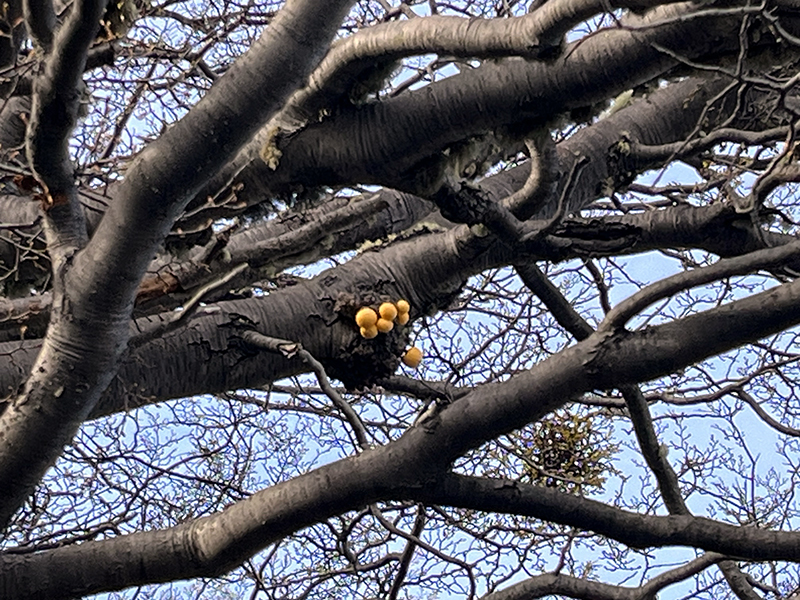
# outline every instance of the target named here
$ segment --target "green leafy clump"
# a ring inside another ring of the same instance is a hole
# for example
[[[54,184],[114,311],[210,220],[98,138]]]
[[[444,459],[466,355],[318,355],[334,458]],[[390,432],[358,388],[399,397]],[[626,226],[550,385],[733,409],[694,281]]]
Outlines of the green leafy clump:
[[[518,432],[516,436],[518,455],[524,462],[527,476],[535,483],[574,493],[582,492],[587,488],[602,488],[608,475],[616,472],[611,461],[619,447],[611,441],[611,430],[593,414],[582,412],[558,411],[548,417]]]

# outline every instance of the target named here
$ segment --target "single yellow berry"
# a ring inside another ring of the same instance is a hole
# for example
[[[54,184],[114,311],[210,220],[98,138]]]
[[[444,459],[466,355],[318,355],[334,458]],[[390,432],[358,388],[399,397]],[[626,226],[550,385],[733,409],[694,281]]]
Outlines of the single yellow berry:
[[[402,358],[403,363],[408,366],[416,369],[422,361],[423,355],[421,350],[417,346],[413,346],[408,349]]]
[[[375,338],[378,334],[378,330],[375,325],[372,325],[368,327],[360,327],[360,334],[366,339],[371,339]]]
[[[396,320],[399,325],[404,325],[408,322],[410,317],[408,312],[399,312]]]
[[[379,310],[380,316],[384,319],[390,321],[394,321],[398,313],[397,309],[394,304],[389,302],[385,302],[380,305]]]
[[[399,314],[408,314],[410,310],[410,304],[405,300],[401,299],[397,301],[396,306]]]
[[[392,330],[394,325],[392,321],[382,318],[377,320],[375,327],[377,328],[377,330],[383,333],[387,333]]]
[[[372,308],[364,307],[359,310],[356,314],[355,319],[357,325],[362,328],[368,328],[374,326],[378,319],[378,315]]]

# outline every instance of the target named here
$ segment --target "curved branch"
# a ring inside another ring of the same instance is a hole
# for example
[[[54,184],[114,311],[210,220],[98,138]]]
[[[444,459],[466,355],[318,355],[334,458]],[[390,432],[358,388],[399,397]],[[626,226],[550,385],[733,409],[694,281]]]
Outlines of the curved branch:
[[[533,577],[500,591],[486,595],[481,600],[528,600],[558,594],[581,600],[656,600],[658,593],[670,585],[683,581],[723,559],[721,555],[714,553],[707,553],[685,564],[658,575],[642,586],[635,588],[628,588],[570,576],[569,575],[552,573]]]
[[[318,120],[321,111],[335,105],[339,99],[350,91],[376,63],[391,63],[405,57],[432,53],[460,58],[485,58],[515,56],[531,59],[557,55],[563,36],[575,25],[600,13],[623,8],[653,8],[666,3],[655,0],[582,0],[578,2],[553,2],[528,15],[503,19],[468,18],[434,15],[403,21],[387,22],[362,30],[333,46],[328,54],[311,76],[306,86],[294,95],[285,109],[277,116],[273,123],[292,130]]]
[[[450,145],[490,131],[502,130],[513,123],[543,123],[567,111],[592,105],[657,77],[677,65],[676,61],[651,47],[652,41],[680,48],[693,56],[724,52],[721,41],[729,39],[732,48],[738,48],[738,19],[706,17],[659,27],[658,23],[689,12],[695,5],[689,3],[658,7],[641,19],[655,28],[643,33],[610,28],[603,31],[603,35],[590,37],[551,63],[519,60],[493,61],[422,89],[387,100],[358,107],[340,106],[335,113],[280,142],[281,160],[275,171],[254,159],[270,139],[275,143],[275,125],[263,128],[199,197],[212,196],[237,177],[256,189],[279,190],[295,179],[296,172],[302,172],[307,183],[333,185],[345,182],[381,183],[416,193],[431,193],[431,157],[438,157]],[[316,180],[313,175],[319,163],[339,164],[337,171],[319,171]],[[364,133],[374,122],[382,132],[379,136]],[[603,69],[596,69],[598,55],[603,57]],[[370,156],[359,156],[367,143]],[[710,26],[718,35],[708,36]],[[682,99],[696,100],[686,93]],[[352,144],[364,136],[364,143]],[[629,61],[635,53],[637,61]]]
[[[784,266],[800,255],[800,240],[777,248],[773,248],[756,251],[739,257],[720,260],[712,265],[673,275],[648,286],[621,302],[612,309],[598,327],[597,332],[602,333],[619,329],[642,310],[660,300],[674,295],[687,289],[728,277],[748,274],[761,269],[774,269]]]
[[[315,374],[322,390],[343,415],[352,429],[357,441],[357,450],[362,451],[369,448],[369,443],[363,421],[349,403],[333,388],[322,364],[298,343],[269,337],[253,331],[247,331],[242,334],[243,341],[255,347],[282,354],[287,358],[291,358],[296,355],[304,361],[312,370]]]

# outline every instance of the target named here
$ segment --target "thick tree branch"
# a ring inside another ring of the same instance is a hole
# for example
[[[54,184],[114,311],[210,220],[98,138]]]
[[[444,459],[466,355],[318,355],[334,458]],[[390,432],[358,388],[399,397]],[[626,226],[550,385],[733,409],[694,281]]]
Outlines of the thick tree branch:
[[[55,18],[50,0],[31,5],[31,0],[27,0],[24,4],[29,27],[45,48],[53,48],[46,56],[43,71],[35,80],[30,117],[26,137],[26,154],[32,170],[42,187],[48,249],[56,271],[64,267],[63,261],[76,250],[83,247],[87,240],[86,227],[77,194],[68,147],[69,139],[76,122],[83,86],[82,78],[89,48],[96,36],[107,0],[80,0],[76,2],[65,24],[60,28],[54,41],[50,44]]]
[[[465,18],[435,15],[417,19],[383,23],[360,31],[335,45],[311,76],[306,86],[294,95],[287,106],[273,121],[273,125],[288,127],[302,127],[319,119],[320,112],[337,104],[341,97],[349,93],[377,63],[390,64],[404,57],[433,53],[460,58],[492,58],[518,56],[530,59],[545,57],[554,58],[559,52],[563,36],[575,25],[598,14],[609,10],[635,7],[639,9],[661,6],[663,2],[641,0],[610,2],[583,0],[579,2],[555,2],[532,14],[504,19]]]
[[[320,285],[329,276],[327,272],[315,280],[259,298],[220,303],[202,309],[185,327],[162,339],[143,347],[126,361],[119,377],[108,391],[97,415],[174,397],[263,385],[296,372],[297,364],[290,361],[254,360],[241,361],[234,350],[223,353],[212,349],[231,348],[228,329],[224,327],[230,313],[240,314],[262,324],[262,333],[275,337],[299,340],[319,359],[326,363],[334,357],[339,347],[347,347],[356,331],[345,327],[319,328],[309,321],[309,314],[327,315],[325,319],[335,318],[319,301],[326,296]],[[469,276],[487,267],[506,263],[510,259],[502,245],[488,243],[485,238],[472,239],[462,231],[454,231],[420,238],[414,243],[394,244],[379,253],[368,253],[353,261],[352,267],[340,267],[329,274],[337,276],[337,284],[328,293],[347,293],[355,289],[368,289],[390,279],[398,286],[392,294],[411,299],[413,305],[421,308],[438,305]],[[664,247],[701,247],[722,253],[745,251],[761,244],[757,236],[731,222],[732,208],[718,204],[710,207],[673,207],[649,213],[637,214],[592,221],[600,240],[606,231],[605,222],[614,227],[623,226],[639,242],[626,244],[628,252]],[[35,354],[42,342],[32,341],[0,344],[0,351],[15,359],[0,365],[0,384],[8,391],[14,390],[32,364],[31,353]],[[138,320],[138,330],[145,333],[174,318],[173,312]],[[192,371],[181,377],[174,377],[174,369],[183,364],[205,364],[202,374]],[[574,249],[543,252],[542,257],[562,259],[579,256]],[[163,377],[160,369],[142,368],[151,361],[156,365],[174,365],[171,377]],[[578,223],[574,225],[575,247],[582,237],[586,241],[586,225]],[[522,266],[520,272],[528,285],[533,284]],[[782,243],[791,238],[783,235],[773,241]],[[565,231],[572,231],[573,222],[566,222]],[[440,282],[436,288],[425,282],[431,280]]]
[[[54,33],[56,26],[56,15],[53,7],[52,0],[23,0],[23,9],[25,22],[29,35],[36,45],[43,50],[45,54],[49,53],[52,47]],[[99,29],[99,16],[96,23]]]
[[[598,244],[617,223],[628,233],[615,232],[611,239],[622,237],[622,246],[634,251],[663,245],[683,247],[701,247],[726,255],[763,247],[763,242],[752,231],[749,220],[746,227],[741,227],[731,219],[723,204],[703,208],[675,207],[650,213],[606,219],[609,229],[600,221],[592,221],[574,228],[568,221],[565,225],[571,237],[565,247],[562,239],[550,235],[541,249],[551,249],[540,256],[559,259],[575,256],[586,229],[597,228],[596,240],[586,241],[586,250],[599,250]],[[113,407],[107,407],[101,412],[139,405],[142,397],[157,399],[264,384],[276,377],[291,373],[275,364],[253,364],[244,369],[242,363],[234,362],[235,370],[219,352],[205,353],[203,340],[214,339],[210,347],[226,347],[225,336],[211,330],[215,327],[212,314],[203,314],[204,321],[194,320],[188,334],[148,348],[146,354],[159,364],[172,363],[180,356],[178,363],[187,364],[195,360],[207,365],[201,379],[193,372],[189,381],[173,377],[156,379],[158,370],[140,368],[136,359],[130,362],[122,381],[107,396],[116,399]],[[688,80],[655,95],[641,106],[649,111],[645,117],[637,105],[622,111],[575,135],[565,145],[564,152],[580,151],[590,156],[612,143],[620,127],[642,132],[641,137],[660,135],[658,128],[690,114],[689,110],[704,106],[707,99],[722,82],[715,82],[710,88],[699,87],[696,81]],[[428,242],[416,244],[417,251],[403,248],[384,256],[386,262],[398,261],[392,269],[392,278],[398,273],[417,273],[419,264],[430,264],[430,256],[442,256],[444,269],[432,275],[434,281],[443,281],[443,274],[464,277],[491,264],[500,264],[509,259],[501,254],[486,263],[486,239],[471,252],[462,242],[453,243],[453,238],[431,248]],[[25,343],[2,347],[2,352],[13,353],[15,360],[0,367],[2,385],[7,391],[16,390],[22,373],[31,367],[30,358],[24,358],[23,353],[36,352],[36,343]],[[330,355],[330,342],[321,341],[307,345],[320,334],[319,329],[302,333],[296,327],[306,328],[307,312],[297,316],[297,324],[286,329],[263,331],[273,336],[301,340],[321,361]],[[485,181],[484,188],[498,201],[513,192],[514,186],[522,186],[528,177],[528,169],[524,166]],[[585,174],[586,185],[571,201],[584,204],[597,196],[597,183],[606,179],[608,171],[603,161],[594,161],[586,170],[592,169],[592,175]],[[237,303],[234,311],[249,315],[256,320],[266,321],[260,299]],[[416,277],[402,284],[401,296],[418,286]],[[244,253],[253,242],[244,235],[240,247]],[[553,253],[550,239],[561,244],[562,250]],[[300,302],[314,306],[317,301],[313,296]],[[769,243],[785,243],[786,236],[780,236]],[[620,252],[620,244],[615,242],[612,251]],[[140,323],[143,330],[149,328],[145,321]],[[278,314],[285,314],[286,308],[278,308]],[[125,380],[136,383],[136,387],[125,384]],[[687,94],[694,104],[686,105]],[[420,298],[419,305],[425,305],[427,300]],[[476,253],[484,258],[475,262]],[[691,118],[686,120],[689,128],[693,122]]]
[[[290,0],[257,42],[229,70],[186,116],[147,147],[131,165],[112,205],[105,214],[90,243],[78,254],[63,275],[64,298],[56,298],[55,306],[64,307],[64,318],[55,314],[26,387],[0,417],[0,487],[6,491],[0,502],[0,527],[5,525],[93,408],[117,370],[129,333],[128,321],[138,285],[150,261],[183,207],[205,181],[277,110],[318,61],[351,4],[351,0],[330,1],[322,12],[312,0]],[[75,64],[67,63],[60,71],[58,60],[72,60],[59,54],[71,49],[83,61],[86,53],[79,53],[89,25],[77,23],[74,41],[69,27],[56,39],[53,63],[55,81],[73,85],[78,72]],[[66,143],[63,119],[55,121],[62,133],[51,140],[46,124],[32,129],[29,146],[34,153]],[[43,107],[51,106],[59,92],[53,98],[38,92]],[[63,173],[64,163],[58,159],[52,166]],[[91,16],[77,9],[75,18]],[[62,114],[54,103],[55,116]]]
[[[523,484],[512,481],[471,477],[451,474],[441,477],[436,483],[413,494],[414,499],[450,506],[508,514],[524,515],[594,532],[636,548],[664,547],[673,545],[694,547],[729,556],[755,560],[785,560],[796,561],[800,559],[800,535],[795,532],[775,531],[737,526],[704,518],[685,515],[655,516],[634,513],[549,488]]]
[[[699,114],[707,107],[707,102],[727,83],[723,81],[704,82],[690,79],[659,90],[647,98],[580,132],[561,145],[559,155],[568,158],[576,152],[586,156],[600,156],[619,139],[619,130],[627,131],[635,138],[650,142],[682,138],[694,128]],[[579,186],[569,199],[568,211],[576,211],[597,197],[598,189],[602,189],[608,180],[617,178],[610,161],[595,160],[585,169]],[[526,163],[520,167],[484,180],[481,185],[494,203],[515,193],[530,177],[530,165]],[[391,223],[397,222],[400,228],[425,203],[408,195],[397,196],[397,192],[389,192],[388,203],[391,208]],[[277,236],[290,231],[275,231],[273,221],[263,226],[240,232],[232,237],[228,249],[233,253],[237,244],[245,253],[256,244],[263,243],[264,235]],[[545,142],[541,165],[546,173],[541,189],[550,199],[549,204],[555,204],[556,190],[549,180],[557,173],[559,160]],[[354,244],[356,240],[373,239],[381,234],[376,231],[357,230],[362,234],[354,237],[341,236],[345,244]],[[194,286],[193,277],[180,267],[176,277],[184,290]],[[628,172],[652,167],[650,162],[626,161],[625,168]],[[283,253],[283,249],[289,247],[270,243],[270,247]],[[335,162],[318,167],[336,170]],[[525,219],[531,215],[527,207],[520,216]],[[365,161],[364,155],[354,158],[358,165]],[[34,219],[26,214],[19,217],[21,221]],[[280,269],[286,261],[278,261],[273,266]],[[321,141],[321,145],[326,148],[333,140]],[[725,106],[722,116],[726,115],[730,108]],[[548,214],[548,207],[544,206],[543,216]],[[342,249],[348,247],[340,244],[336,247]],[[316,215],[310,215],[311,220],[316,220]],[[386,198],[386,191],[379,197]],[[223,263],[218,268],[227,268]],[[376,198],[376,205],[382,201]]]
[[[509,60],[468,71],[421,90],[360,107],[341,107],[332,115],[287,140],[273,140],[282,154],[276,171],[254,159],[274,133],[274,128],[263,131],[209,185],[201,198],[214,194],[239,174],[249,189],[278,191],[296,179],[299,172],[307,183],[333,185],[354,181],[383,184],[424,195],[432,193],[452,161],[442,160],[441,152],[453,144],[522,122],[539,123],[553,119],[557,114],[592,105],[655,78],[678,64],[650,44],[659,42],[694,56],[723,52],[728,40],[738,50],[738,19],[704,17],[660,26],[659,22],[683,15],[694,6],[687,3],[660,7],[650,12],[637,23],[653,27],[645,32],[610,28],[601,36],[590,37],[566,51],[563,56],[550,63]],[[316,170],[318,164],[338,165],[337,170]],[[596,70],[596,57],[603,56],[603,70]],[[372,123],[377,123],[381,135],[376,135]],[[708,35],[712,23],[716,35]],[[352,139],[365,141],[353,145]],[[635,53],[637,61],[628,60]]]

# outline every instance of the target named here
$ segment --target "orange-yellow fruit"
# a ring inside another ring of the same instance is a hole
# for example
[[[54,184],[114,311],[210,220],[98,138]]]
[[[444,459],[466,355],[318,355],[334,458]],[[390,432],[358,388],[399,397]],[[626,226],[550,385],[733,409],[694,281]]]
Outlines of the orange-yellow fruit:
[[[356,314],[355,319],[357,325],[362,328],[368,328],[374,326],[378,319],[378,315],[372,308],[364,307],[359,310]]]
[[[397,317],[398,311],[394,304],[389,302],[386,302],[381,304],[379,308],[380,317],[391,322]]]
[[[360,333],[363,337],[367,339],[371,339],[375,338],[378,334],[378,330],[374,324],[368,327],[360,327]]]
[[[375,327],[382,333],[387,333],[392,330],[394,325],[392,321],[382,318],[377,320]]]
[[[421,362],[423,357],[422,351],[418,347],[414,346],[407,350],[402,359],[403,363],[412,368],[417,368]]]
[[[399,325],[404,325],[408,322],[410,317],[408,312],[399,312],[396,320]]]
[[[405,300],[401,299],[396,302],[396,307],[400,315],[404,314],[408,314],[410,310],[410,304]]]

